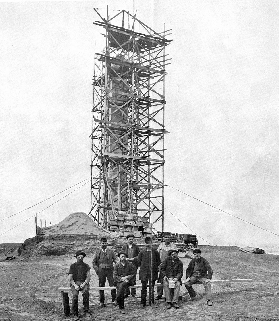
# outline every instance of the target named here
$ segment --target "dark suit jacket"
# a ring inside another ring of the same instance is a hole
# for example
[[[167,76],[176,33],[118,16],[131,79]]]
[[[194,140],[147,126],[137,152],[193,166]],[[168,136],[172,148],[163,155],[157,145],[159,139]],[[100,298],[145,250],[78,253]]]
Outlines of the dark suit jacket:
[[[201,256],[199,260],[198,260],[195,258],[191,260],[186,271],[186,278],[191,277],[194,272],[195,264],[197,264],[197,269],[199,270],[201,278],[202,277],[204,277],[210,279],[212,278],[213,271],[210,265],[206,259],[202,257]]]
[[[157,279],[158,277],[158,268],[160,264],[160,256],[158,251],[153,248],[152,250],[152,254],[151,256],[151,251],[147,251],[146,247],[139,254],[137,260],[138,258],[138,263],[140,267],[139,275],[139,279],[142,281],[147,281],[149,278],[150,280],[151,272],[152,269],[152,277],[153,281]]]
[[[114,269],[113,275],[114,281],[115,283],[122,282],[121,279],[121,277],[123,277],[127,276],[129,280],[129,281],[134,277],[136,273],[136,269],[134,265],[131,263],[126,261],[125,265],[124,266],[119,262],[115,264]]]
[[[172,258],[173,257],[167,257],[163,262],[161,265],[161,272],[163,277],[165,276],[168,278],[176,278],[180,281],[183,275],[183,264],[181,260],[177,258],[177,259],[173,261]]]
[[[133,243],[132,245],[133,255],[134,260],[129,262],[134,264],[136,268],[138,268],[138,264],[137,257],[139,254],[140,250],[138,246],[139,245],[137,245]],[[126,254],[128,258],[128,244],[124,244],[121,250],[122,251],[126,253]]]

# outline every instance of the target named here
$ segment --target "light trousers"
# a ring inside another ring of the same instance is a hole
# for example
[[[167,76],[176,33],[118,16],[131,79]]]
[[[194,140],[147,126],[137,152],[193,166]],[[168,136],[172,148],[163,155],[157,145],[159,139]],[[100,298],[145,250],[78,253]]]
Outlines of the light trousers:
[[[175,284],[175,288],[169,288],[169,281],[164,279],[163,280],[163,284],[166,300],[167,303],[177,303],[178,301],[179,296],[180,292],[180,281],[176,281]],[[173,291],[173,296],[172,294]]]

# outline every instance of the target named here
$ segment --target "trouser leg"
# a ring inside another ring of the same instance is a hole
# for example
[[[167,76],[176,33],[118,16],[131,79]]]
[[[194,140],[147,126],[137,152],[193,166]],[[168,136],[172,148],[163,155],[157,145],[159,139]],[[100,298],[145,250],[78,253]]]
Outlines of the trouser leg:
[[[157,282],[162,284],[158,284],[157,287],[157,296],[162,297],[163,295],[163,286],[164,288],[163,283],[163,278],[161,270],[160,271],[158,280],[159,281]]]
[[[171,298],[169,286],[169,282],[167,280],[163,280],[163,285],[165,294],[166,302],[169,303],[171,302]]]
[[[197,278],[195,277],[190,277],[190,280],[185,283],[185,286],[191,298],[194,298],[196,295],[196,293],[193,288],[192,285],[197,282]]]
[[[154,290],[155,280],[151,282],[151,280],[149,280],[149,304],[154,303]]]
[[[129,285],[127,282],[121,282],[117,284],[117,294],[116,299],[120,309],[123,309],[124,307],[124,297],[126,290]]]
[[[99,275],[99,285],[100,287],[104,287],[106,282],[106,274],[104,269],[100,269],[99,272],[98,277]],[[100,302],[100,303],[104,303],[105,299],[104,292],[104,290],[99,290]]]
[[[210,280],[206,278],[203,278],[199,281],[201,281],[205,289],[205,295],[208,301],[209,300],[211,299],[211,293],[212,295],[211,288],[211,284]]]
[[[147,281],[140,281],[142,282],[141,297],[141,304],[145,304],[144,305],[146,304],[147,290]]]
[[[83,300],[84,312],[88,312],[89,310],[89,286],[87,285],[86,284],[82,291]]]
[[[110,287],[113,287],[114,285],[113,274],[113,270],[109,269],[107,271],[107,276],[108,282]],[[116,298],[116,289],[115,289],[111,290],[112,303],[113,302],[114,302]]]
[[[180,283],[181,282],[177,281],[176,280],[175,287],[173,290],[173,296],[172,301],[173,303],[177,303],[178,301],[179,296],[180,292]]]
[[[162,284],[158,284],[157,287],[157,295],[160,297],[164,296],[163,295],[163,290],[164,286]]]
[[[72,298],[72,312],[74,315],[78,315],[78,293],[79,293],[78,291],[73,288],[75,287],[71,287],[72,295],[73,295]]]
[[[135,276],[130,280],[129,284],[130,282],[130,285],[135,285],[136,283],[136,276]],[[131,290],[130,291],[132,296],[136,296],[136,288],[131,288]],[[126,288],[129,290],[129,287]]]

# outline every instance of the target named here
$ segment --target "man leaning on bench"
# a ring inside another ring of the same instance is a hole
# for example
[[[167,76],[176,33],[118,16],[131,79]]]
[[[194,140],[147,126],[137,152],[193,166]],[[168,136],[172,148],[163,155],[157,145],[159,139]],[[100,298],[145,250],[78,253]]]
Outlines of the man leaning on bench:
[[[154,287],[155,283],[158,278],[159,265],[162,278],[160,280],[162,284],[157,283],[159,287],[163,285],[165,295],[167,308],[179,308],[178,299],[180,295],[180,287],[182,283],[181,279],[183,275],[183,263],[178,257],[178,250],[174,249],[170,250],[167,257],[161,263],[158,251],[152,248],[152,240],[149,236],[145,238],[145,248],[139,252],[137,257],[130,262],[127,251],[121,250],[118,254],[118,259],[114,251],[108,248],[107,238],[101,237],[101,247],[95,253],[93,259],[93,267],[99,279],[99,286],[91,289],[99,289],[100,303],[101,307],[105,308],[105,296],[103,288],[111,290],[111,298],[114,305],[119,307],[120,313],[125,313],[124,302],[130,292],[127,290],[130,288],[142,287],[141,294],[141,304],[143,308],[145,307],[146,293],[146,285],[141,276],[142,285],[135,285],[136,274],[138,265],[142,265],[139,275],[143,276],[143,267],[149,267],[150,271],[145,270],[146,278],[149,284],[149,304],[154,303]],[[75,320],[79,320],[78,303],[78,297],[80,291],[83,298],[84,316],[90,316],[89,305],[89,298],[90,266],[83,261],[86,254],[80,250],[75,253],[76,262],[71,265],[69,271],[70,290],[72,293],[72,310]],[[186,272],[187,278],[185,284],[187,290],[191,298],[195,298],[196,295],[191,284],[200,283],[204,285],[206,291],[207,305],[212,306],[211,295],[211,286],[210,282],[213,272],[208,262],[201,255],[200,249],[193,249],[194,258],[190,262]],[[67,288],[60,288],[62,294],[65,314],[69,314],[69,300],[67,294]],[[108,280],[109,287],[105,287],[106,280]],[[135,290],[130,293],[135,294]],[[143,259],[145,260],[143,265]]]

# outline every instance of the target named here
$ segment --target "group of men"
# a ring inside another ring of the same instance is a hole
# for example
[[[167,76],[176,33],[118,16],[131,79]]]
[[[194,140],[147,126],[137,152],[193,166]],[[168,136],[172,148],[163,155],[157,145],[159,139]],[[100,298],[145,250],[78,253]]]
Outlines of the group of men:
[[[107,280],[110,287],[117,288],[111,290],[111,297],[114,304],[119,306],[120,312],[124,314],[124,301],[127,296],[136,296],[136,288],[131,286],[136,285],[136,275],[139,267],[139,279],[141,282],[141,303],[142,307],[146,307],[147,295],[147,289],[149,289],[149,304],[154,303],[154,287],[157,279],[157,295],[156,299],[161,299],[164,290],[167,309],[173,308],[179,309],[178,302],[183,273],[183,264],[178,255],[178,251],[175,245],[166,239],[159,246],[157,250],[152,246],[152,241],[151,237],[145,237],[145,246],[141,251],[134,241],[134,235],[131,234],[127,236],[127,242],[118,254],[119,260],[114,251],[108,247],[107,238],[101,238],[101,246],[95,253],[93,259],[93,267],[99,279],[99,287],[104,287]],[[83,251],[77,251],[75,256],[77,261],[70,266],[69,273],[69,277],[71,289],[73,295],[72,306],[72,311],[75,317],[78,318],[78,293],[82,292],[84,310],[85,314],[89,314],[89,296],[90,266],[82,261],[86,255]],[[193,249],[194,258],[190,262],[186,272],[186,280],[185,285],[192,300],[196,299],[196,293],[191,285],[197,283],[201,283],[204,285],[207,299],[207,305],[212,305],[211,296],[211,286],[210,282],[213,272],[207,260],[202,257],[200,249]],[[100,289],[99,294],[101,307],[105,307],[105,299],[104,290]]]

